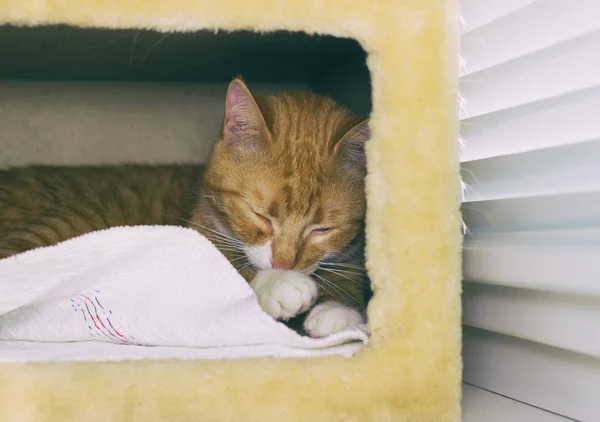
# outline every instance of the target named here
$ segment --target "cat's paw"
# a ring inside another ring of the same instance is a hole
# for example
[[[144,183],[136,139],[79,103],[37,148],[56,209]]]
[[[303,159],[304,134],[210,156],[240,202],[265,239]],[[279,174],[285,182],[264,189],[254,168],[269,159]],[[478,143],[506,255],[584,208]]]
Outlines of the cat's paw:
[[[324,337],[349,327],[360,325],[365,322],[359,312],[338,302],[332,301],[328,301],[315,306],[310,312],[306,318],[303,327],[305,332],[311,337]]]
[[[250,284],[256,295],[260,304],[264,311],[276,319],[281,320],[286,320],[304,312],[311,308],[316,301],[318,294],[318,287],[314,280],[309,276],[299,272],[284,270],[264,270],[258,272],[256,276]]]

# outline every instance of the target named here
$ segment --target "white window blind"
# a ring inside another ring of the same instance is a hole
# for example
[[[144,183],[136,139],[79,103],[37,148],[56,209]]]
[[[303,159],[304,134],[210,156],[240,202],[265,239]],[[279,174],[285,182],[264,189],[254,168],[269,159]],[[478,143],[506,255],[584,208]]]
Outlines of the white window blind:
[[[462,0],[462,50],[460,59],[461,157],[464,186],[463,219],[470,232],[465,236],[463,310],[465,382],[576,420],[600,422],[600,0]]]

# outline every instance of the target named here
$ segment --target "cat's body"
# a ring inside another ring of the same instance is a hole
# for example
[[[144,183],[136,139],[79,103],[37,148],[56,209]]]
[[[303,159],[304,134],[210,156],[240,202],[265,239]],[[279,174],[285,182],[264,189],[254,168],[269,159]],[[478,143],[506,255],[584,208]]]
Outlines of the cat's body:
[[[240,80],[234,80],[228,89],[223,135],[216,143],[206,168],[192,165],[179,166],[51,167],[18,168],[0,172],[0,258],[41,246],[46,246],[92,231],[116,226],[164,224],[189,226],[207,236],[230,260],[253,287],[263,308],[276,319],[287,320],[310,310],[304,324],[305,331],[314,336],[322,336],[362,322],[359,312],[365,308],[367,287],[363,256],[364,240],[364,143],[368,137],[368,125],[327,98],[305,93],[279,95],[265,98],[255,97]]]
[[[197,202],[197,192],[204,167],[195,165],[150,166],[123,165],[122,166],[68,167],[39,166],[0,170],[0,258],[5,257],[37,247],[52,245],[64,240],[89,232],[117,226],[148,225],[184,225],[183,220],[189,218]]]

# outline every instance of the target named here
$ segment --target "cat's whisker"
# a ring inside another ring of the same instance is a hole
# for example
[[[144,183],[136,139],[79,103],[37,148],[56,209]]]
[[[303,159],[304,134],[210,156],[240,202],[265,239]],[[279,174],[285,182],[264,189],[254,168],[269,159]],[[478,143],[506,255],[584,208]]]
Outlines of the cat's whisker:
[[[234,238],[225,234],[212,229],[206,226],[187,220],[186,220],[188,223],[205,229],[208,230],[218,237],[222,239],[236,244],[243,245],[243,243],[237,239]]]
[[[228,242],[218,238],[214,238],[209,236],[204,236],[209,240],[216,246],[220,248],[221,247],[231,248],[237,250],[241,252],[245,252],[244,248],[236,244]]]
[[[219,251],[223,252],[230,252],[236,255],[236,256],[240,255],[244,255],[245,257],[245,252],[241,250],[224,246],[219,245],[215,245]]]
[[[236,254],[240,254],[241,255],[246,253],[244,251],[237,248],[233,248],[223,245],[215,245],[217,248],[218,249],[222,251],[226,251],[235,252]]]
[[[251,264],[249,263],[244,264],[242,267],[239,268],[235,267],[238,272],[240,272],[246,268],[251,267]]]
[[[204,196],[202,194],[201,191],[197,191],[192,189],[187,188],[183,188],[187,191],[194,194],[195,195],[202,197]]]
[[[222,251],[226,251],[235,252],[239,254],[245,254],[245,252],[243,250],[222,245],[215,245],[217,248],[218,249]]]
[[[132,67],[134,59],[135,50],[138,39],[140,33],[139,29],[134,35],[131,47],[130,47],[128,64],[130,68]]]
[[[318,263],[319,267],[324,268],[345,272],[358,273],[365,274],[366,276],[367,270],[364,268],[356,267],[336,266],[325,266],[321,263]]]
[[[238,257],[234,259],[229,260],[230,262],[231,263],[232,263],[241,259],[245,259],[248,257],[244,256],[239,256],[241,257]]]
[[[146,60],[155,49],[167,38],[172,35],[170,33],[166,33],[168,34],[165,34],[151,47],[143,57],[141,61],[142,63],[146,61]]]
[[[345,267],[324,267],[320,264],[319,263],[319,268],[327,270],[331,270],[338,271],[342,273],[366,275],[366,270],[361,269],[357,269]]]
[[[335,295],[328,289],[323,285],[317,281],[317,284],[321,287],[330,295],[331,295],[334,299],[336,295]],[[325,280],[320,276],[316,274],[313,274],[322,281],[326,283],[328,282]]]
[[[217,236],[211,233],[208,233],[204,235],[207,238],[216,240],[229,244],[236,245],[240,244],[241,245],[243,243],[233,242],[232,240],[225,238]]]
[[[366,268],[365,267],[352,264],[344,263],[323,262],[322,262],[320,262],[319,265],[326,265],[336,267],[341,267],[357,269],[362,270],[366,270]]]
[[[170,216],[172,217],[182,221],[196,226],[208,230],[221,238],[230,240],[232,242],[236,243],[240,245],[243,245],[243,243],[237,239],[215,230],[211,228],[189,220],[188,219],[180,218],[182,217]]]
[[[339,276],[355,284],[363,286],[367,284],[367,283],[356,280],[349,277],[335,270],[326,269],[326,268],[319,267],[319,269]],[[360,276],[364,276],[364,274],[356,273],[352,273]]]
[[[340,276],[349,279],[348,277],[343,274],[347,274],[354,275],[364,277],[366,276],[366,274],[362,272],[356,272],[347,270],[331,269],[326,268],[322,267],[319,267],[320,270],[329,272]],[[353,280],[351,281],[355,281],[357,280]]]
[[[353,296],[344,289],[342,287],[338,286],[330,280],[326,278],[323,276],[315,274],[320,280],[324,282],[332,288],[341,293],[344,294],[352,299],[356,302],[359,303]],[[329,295],[330,294],[332,292],[328,291]]]
[[[324,282],[332,288],[333,288],[347,296],[349,298],[353,300],[361,309],[365,309],[365,306],[353,296],[344,289],[324,277],[317,274],[315,274],[315,276]],[[334,297],[331,292],[326,289],[323,285],[321,285],[328,293]]]

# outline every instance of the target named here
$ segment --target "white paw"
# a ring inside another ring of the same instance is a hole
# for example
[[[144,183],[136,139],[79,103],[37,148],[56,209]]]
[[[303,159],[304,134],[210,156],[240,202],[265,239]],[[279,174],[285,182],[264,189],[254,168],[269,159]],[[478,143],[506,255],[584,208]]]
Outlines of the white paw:
[[[334,301],[328,301],[320,304],[314,307],[308,315],[304,323],[304,331],[311,337],[324,337],[349,327],[356,326],[364,323],[363,316],[356,310]]]
[[[276,319],[281,320],[286,320],[306,311],[312,307],[316,301],[318,294],[318,287],[314,280],[301,272],[282,270],[264,270],[259,271],[250,285],[254,291],[263,310]]]

